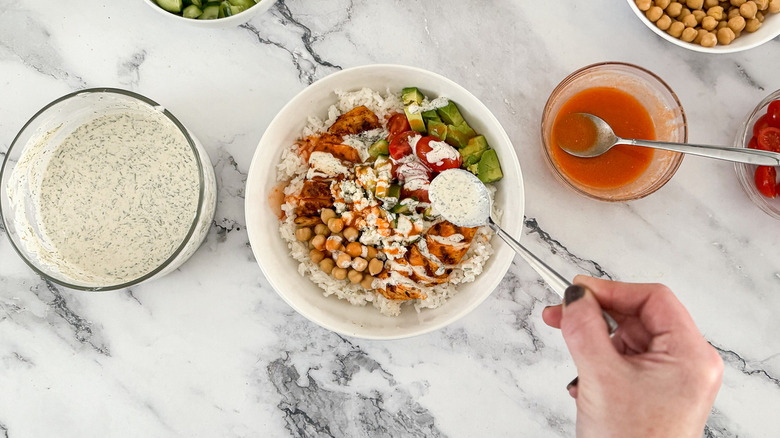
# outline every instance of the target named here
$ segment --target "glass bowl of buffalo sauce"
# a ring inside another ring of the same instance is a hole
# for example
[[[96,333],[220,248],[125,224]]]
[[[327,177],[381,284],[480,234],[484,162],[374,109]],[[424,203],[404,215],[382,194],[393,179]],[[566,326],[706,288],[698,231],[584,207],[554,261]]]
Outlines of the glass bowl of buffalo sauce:
[[[685,113],[677,96],[665,82],[650,71],[631,64],[610,62],[591,65],[576,71],[568,76],[554,89],[545,106],[541,126],[543,153],[553,173],[562,184],[585,196],[604,201],[623,202],[642,198],[656,191],[669,181],[681,164],[683,157],[681,153],[618,144],[600,157],[581,158],[570,155],[557,146],[557,137],[578,135],[555,123],[564,115],[579,112],[594,114],[607,122],[619,137],[687,143],[687,125]]]

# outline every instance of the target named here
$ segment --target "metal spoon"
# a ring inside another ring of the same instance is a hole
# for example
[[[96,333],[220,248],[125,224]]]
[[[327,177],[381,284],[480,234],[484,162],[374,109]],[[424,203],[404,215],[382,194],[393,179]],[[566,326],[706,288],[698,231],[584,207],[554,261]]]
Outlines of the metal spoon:
[[[537,257],[501,228],[492,218],[490,214],[492,210],[492,199],[486,186],[473,173],[460,169],[450,169],[439,174],[430,184],[429,195],[434,209],[440,213],[446,220],[456,225],[466,227],[473,227],[487,225],[492,229],[535,270],[550,287],[563,298],[564,291],[573,284],[567,280]],[[618,326],[614,319],[606,312],[602,311],[604,319],[607,323],[610,335],[614,333]]]
[[[586,113],[571,113],[562,117],[557,123],[570,123],[579,125],[585,130],[593,129],[587,134],[588,139],[582,142],[577,139],[558,139],[557,145],[569,154],[579,157],[595,157],[603,154],[617,144],[647,147],[685,153],[705,157],[756,165],[780,166],[780,154],[773,152],[755,149],[689,144],[621,138],[616,136],[610,126],[602,119],[594,115]]]

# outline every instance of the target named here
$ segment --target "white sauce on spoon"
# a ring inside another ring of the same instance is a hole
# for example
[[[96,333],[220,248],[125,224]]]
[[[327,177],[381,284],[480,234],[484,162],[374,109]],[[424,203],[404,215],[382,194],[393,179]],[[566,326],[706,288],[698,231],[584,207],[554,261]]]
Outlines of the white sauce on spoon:
[[[429,195],[434,209],[446,219],[456,225],[466,227],[475,227],[487,224],[491,209],[491,201],[488,189],[474,174],[462,169],[451,169],[441,172],[430,184]]]

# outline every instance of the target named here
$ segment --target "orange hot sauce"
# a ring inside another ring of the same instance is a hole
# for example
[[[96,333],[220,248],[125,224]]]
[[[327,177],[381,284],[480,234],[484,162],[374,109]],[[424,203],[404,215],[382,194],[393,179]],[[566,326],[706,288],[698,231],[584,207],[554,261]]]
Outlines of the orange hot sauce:
[[[584,137],[593,135],[591,131],[580,126],[558,123],[561,117],[567,114],[581,112],[593,114],[605,120],[619,137],[651,140],[655,139],[654,125],[648,112],[635,97],[618,89],[606,87],[597,87],[584,90],[576,94],[564,103],[556,117],[552,130],[550,151],[553,159],[558,165],[561,171],[577,182],[591,187],[607,189],[623,186],[637,179],[647,168],[652,160],[654,150],[650,148],[617,145],[601,156],[590,158],[575,157],[562,150],[557,144],[557,139],[567,137],[570,143],[589,141]]]

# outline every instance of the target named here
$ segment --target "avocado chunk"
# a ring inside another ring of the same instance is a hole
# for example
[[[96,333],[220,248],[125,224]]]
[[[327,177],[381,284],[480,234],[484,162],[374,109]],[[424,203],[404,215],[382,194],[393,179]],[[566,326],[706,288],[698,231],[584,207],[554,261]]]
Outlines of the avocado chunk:
[[[408,87],[402,89],[402,101],[405,106],[412,104],[420,105],[424,99],[424,95],[415,87]]]
[[[452,146],[459,148],[465,147],[470,139],[476,136],[476,133],[465,121],[457,125],[448,125],[445,141]]]
[[[490,183],[495,182],[503,178],[503,175],[497,155],[496,151],[493,149],[489,149],[483,153],[478,165],[478,171],[477,175],[480,180],[485,183]]]
[[[488,144],[484,136],[478,135],[468,140],[467,146],[459,150],[462,157],[462,166],[466,168],[471,165],[479,162],[484,152],[488,150],[489,148]]]
[[[430,111],[426,111],[422,112],[422,116],[423,120],[427,123],[431,121],[434,121],[441,122],[441,120],[439,116],[436,111],[437,110],[428,110]]]
[[[427,129],[428,135],[435,137],[440,141],[445,141],[446,139],[448,128],[443,122],[434,120],[428,121]]]
[[[453,101],[449,101],[447,105],[436,110],[438,114],[443,122],[449,125],[460,125],[461,123],[465,123],[465,121],[457,107]]]
[[[410,126],[413,130],[421,133],[425,133],[426,131],[425,123],[422,117],[421,113],[411,113],[407,107],[405,107],[404,111]]]

